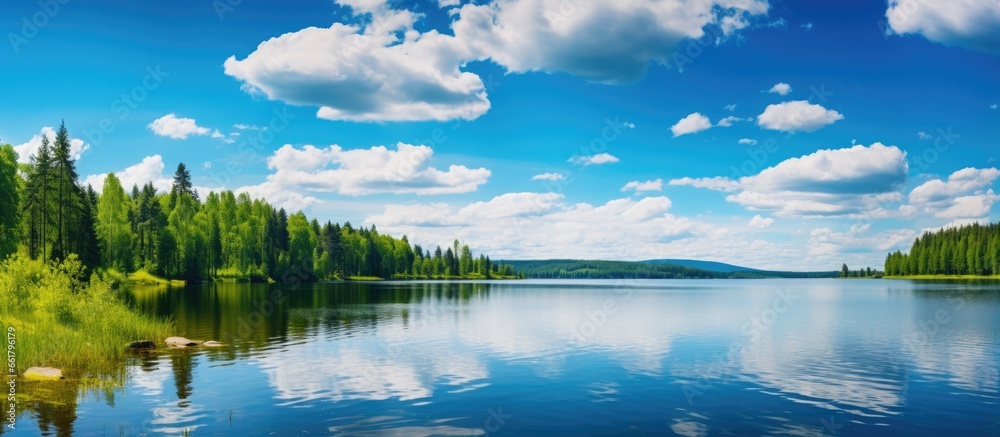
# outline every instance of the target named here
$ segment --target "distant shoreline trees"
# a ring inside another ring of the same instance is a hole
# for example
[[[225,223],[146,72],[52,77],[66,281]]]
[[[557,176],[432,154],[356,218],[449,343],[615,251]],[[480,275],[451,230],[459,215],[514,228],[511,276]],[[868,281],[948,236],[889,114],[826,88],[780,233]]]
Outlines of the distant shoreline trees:
[[[111,268],[126,273],[143,270],[168,278],[196,281],[307,281],[354,277],[403,278],[494,278],[514,276],[512,268],[494,263],[485,255],[474,256],[470,248],[456,240],[444,252],[440,246],[432,252],[406,240],[378,233],[374,225],[368,228],[309,219],[303,212],[290,214],[246,193],[227,191],[207,193],[203,203],[194,189],[190,173],[182,162],[178,165],[170,193],[158,193],[151,182],[128,190],[112,172],[106,176],[100,194],[79,184],[67,129],[63,122],[52,143],[43,135],[41,146],[29,164],[18,166],[16,151],[9,145],[0,146],[0,260],[21,249],[33,259],[62,260],[74,252],[88,269]]]
[[[839,273],[839,278],[880,278],[884,276],[885,272],[874,270],[870,267],[856,270],[850,270],[846,263],[843,264]]]
[[[905,254],[900,251],[888,253],[885,264],[886,275],[892,276],[937,275],[963,275],[990,276],[1000,274],[1000,223],[985,225],[977,223],[960,227],[944,229],[934,232],[926,232],[915,240],[909,252]]]

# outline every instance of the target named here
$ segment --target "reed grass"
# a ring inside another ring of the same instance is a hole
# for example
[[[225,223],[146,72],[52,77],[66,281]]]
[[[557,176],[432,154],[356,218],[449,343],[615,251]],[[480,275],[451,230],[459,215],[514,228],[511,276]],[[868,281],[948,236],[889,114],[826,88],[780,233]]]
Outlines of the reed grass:
[[[17,253],[0,264],[0,321],[4,330],[13,327],[16,368],[19,375],[32,365],[60,368],[67,378],[78,378],[115,373],[127,353],[126,346],[133,341],[147,339],[157,341],[171,334],[172,324],[170,320],[157,319],[141,313],[127,304],[119,283],[109,275],[94,274],[88,280],[83,278],[84,268],[74,254],[61,263],[45,263]]]

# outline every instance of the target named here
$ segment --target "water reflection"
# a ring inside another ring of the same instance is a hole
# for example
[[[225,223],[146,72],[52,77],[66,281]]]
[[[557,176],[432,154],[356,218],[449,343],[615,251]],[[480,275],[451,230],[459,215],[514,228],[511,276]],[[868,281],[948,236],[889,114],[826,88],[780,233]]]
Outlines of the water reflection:
[[[988,428],[1000,381],[1000,292],[988,285],[920,284],[898,281],[529,281],[482,283],[313,284],[289,287],[239,284],[212,284],[177,290],[136,290],[135,303],[154,314],[174,317],[179,336],[225,342],[221,349],[171,350],[129,361],[130,378],[115,400],[114,393],[99,400],[48,392],[40,398],[72,401],[31,405],[28,424],[49,435],[100,433],[110,424],[137,424],[144,434],[175,434],[190,429],[211,434],[317,433],[330,434],[468,435],[507,433],[672,433],[689,436],[729,433],[810,435],[838,433],[865,435],[924,433],[959,429],[971,434]],[[496,411],[512,411],[509,421]],[[61,385],[69,394],[80,388]]]

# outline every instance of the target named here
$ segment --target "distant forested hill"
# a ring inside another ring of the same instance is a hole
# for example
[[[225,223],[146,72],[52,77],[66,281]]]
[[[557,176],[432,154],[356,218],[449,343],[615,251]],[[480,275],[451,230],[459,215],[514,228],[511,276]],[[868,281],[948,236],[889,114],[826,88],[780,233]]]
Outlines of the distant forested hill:
[[[652,262],[585,260],[507,260],[498,262],[512,266],[517,273],[529,278],[616,279],[629,279],[634,278],[657,279],[714,278],[732,279],[741,278],[749,279],[766,278],[832,278],[838,275],[837,271],[821,272],[778,272],[747,269],[742,271],[714,271],[656,261]]]
[[[645,263],[656,264],[670,264],[704,270],[715,272],[732,272],[759,271],[761,270],[728,264],[720,262],[683,259],[655,259],[653,260],[642,261]]]

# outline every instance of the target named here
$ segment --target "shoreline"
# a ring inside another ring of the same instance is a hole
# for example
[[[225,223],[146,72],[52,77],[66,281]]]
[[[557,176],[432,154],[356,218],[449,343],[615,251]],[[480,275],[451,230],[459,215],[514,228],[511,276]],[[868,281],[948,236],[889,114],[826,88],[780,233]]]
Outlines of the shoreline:
[[[884,276],[885,279],[921,280],[977,280],[1000,281],[1000,275],[908,275],[902,276],[900,275]]]
[[[168,279],[159,277],[146,273],[150,279],[133,280],[131,276],[123,280],[125,284],[132,286],[164,286],[170,288],[177,288],[192,284],[228,283],[233,284],[265,284],[288,283],[356,283],[392,281],[471,281],[494,280],[510,280],[533,279],[512,276],[496,277],[465,277],[447,276],[425,277],[400,277],[386,278],[366,276],[350,276],[346,278],[320,279],[309,281],[275,281],[271,279],[267,281],[253,280],[235,280],[231,278],[221,278],[201,280],[190,280]],[[597,279],[620,279],[618,278],[593,278]]]

